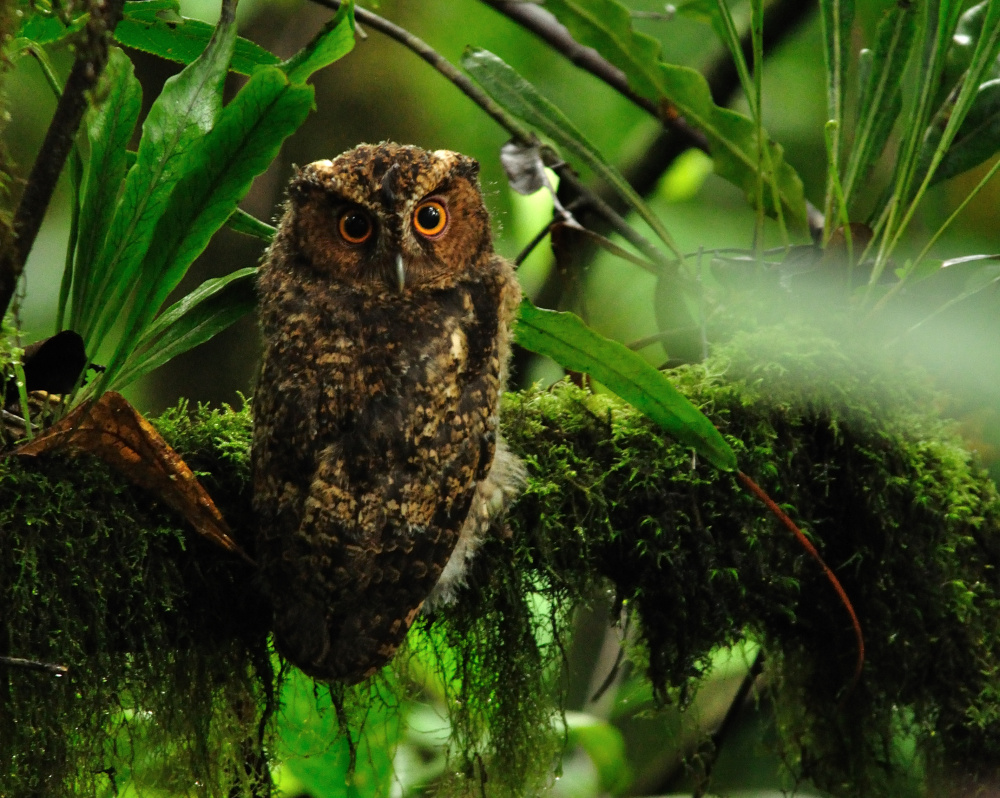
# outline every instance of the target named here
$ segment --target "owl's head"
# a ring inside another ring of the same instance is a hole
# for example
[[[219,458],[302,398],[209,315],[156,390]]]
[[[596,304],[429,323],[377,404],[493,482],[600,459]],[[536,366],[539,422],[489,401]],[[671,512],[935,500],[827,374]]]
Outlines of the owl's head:
[[[307,267],[340,283],[403,292],[448,288],[482,263],[483,256],[492,253],[490,224],[477,181],[479,162],[455,152],[442,150],[431,152],[412,146],[384,143],[377,145],[361,145],[331,160],[316,161],[302,168],[290,184],[288,210],[282,227],[297,241],[300,256]]]

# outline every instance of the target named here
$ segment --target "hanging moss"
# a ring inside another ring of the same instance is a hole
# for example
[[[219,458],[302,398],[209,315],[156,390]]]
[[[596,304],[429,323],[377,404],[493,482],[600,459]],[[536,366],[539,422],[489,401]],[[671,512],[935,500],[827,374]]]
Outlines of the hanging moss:
[[[772,330],[738,337],[704,364],[673,372],[674,383],[708,413],[736,450],[741,464],[806,530],[845,586],[864,626],[867,658],[862,681],[847,694],[857,652],[846,613],[817,565],[730,475],[715,472],[619,401],[567,385],[509,395],[504,411],[506,436],[528,465],[530,485],[510,518],[511,536],[499,535],[484,546],[460,602],[420,622],[385,689],[399,691],[419,681],[412,668],[435,662],[441,687],[452,699],[452,790],[522,795],[545,783],[556,747],[550,713],[561,685],[562,652],[573,605],[608,587],[638,620],[649,677],[661,697],[685,703],[715,649],[749,636],[764,646],[781,753],[792,774],[841,796],[901,795],[919,772],[955,768],[972,777],[997,770],[999,723],[1000,602],[995,567],[1000,560],[1000,506],[996,490],[934,411],[934,398],[915,376],[892,374],[804,331]],[[261,794],[267,778],[262,730],[273,707],[275,680],[266,646],[266,616],[249,569],[195,537],[169,513],[88,458],[50,456],[35,462],[0,460],[0,599],[5,612],[0,654],[68,664],[67,678],[16,668],[0,668],[0,766],[22,794],[91,794],[130,769],[130,758],[168,746],[184,752],[164,779],[178,785],[201,780],[209,794]],[[161,431],[203,477],[244,544],[250,546],[247,482],[248,412],[181,409],[160,420]],[[336,690],[348,726],[363,700]],[[897,743],[903,734],[916,746],[905,763]]]

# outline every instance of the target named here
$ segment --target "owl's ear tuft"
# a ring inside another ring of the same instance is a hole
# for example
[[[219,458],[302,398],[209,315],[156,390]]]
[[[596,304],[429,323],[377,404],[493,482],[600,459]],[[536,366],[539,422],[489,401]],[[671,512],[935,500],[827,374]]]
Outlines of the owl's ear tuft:
[[[306,169],[300,169],[289,184],[288,189],[288,196],[291,201],[296,204],[300,204],[323,189],[316,180],[314,175]]]

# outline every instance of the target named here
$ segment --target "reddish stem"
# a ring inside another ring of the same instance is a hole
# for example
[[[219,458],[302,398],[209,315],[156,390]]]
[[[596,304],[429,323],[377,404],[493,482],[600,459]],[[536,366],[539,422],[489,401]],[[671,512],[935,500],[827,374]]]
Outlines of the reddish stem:
[[[864,638],[860,623],[849,597],[837,577],[822,558],[815,547],[792,520],[753,479],[744,472],[737,470],[737,477],[770,511],[777,518],[788,528],[811,557],[819,564],[848,612],[856,639],[857,655],[855,670],[846,694],[850,693],[860,679],[865,656]]]

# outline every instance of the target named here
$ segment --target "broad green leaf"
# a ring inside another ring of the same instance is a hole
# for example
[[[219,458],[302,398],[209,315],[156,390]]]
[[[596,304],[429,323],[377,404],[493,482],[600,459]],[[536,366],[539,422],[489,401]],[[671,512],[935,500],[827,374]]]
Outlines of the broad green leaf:
[[[80,31],[86,23],[87,16],[79,13],[68,26],[63,24],[59,17],[52,13],[45,13],[37,9],[33,10],[22,3],[20,12],[24,14],[20,27],[13,38],[13,42],[5,44],[5,50],[9,52],[18,47],[17,40],[29,41],[39,45],[54,43]]]
[[[84,324],[80,331],[87,342],[87,351],[94,352],[123,309],[124,299],[141,280],[143,261],[169,196],[187,167],[186,153],[211,130],[221,109],[221,93],[235,39],[234,3],[227,3],[215,35],[201,56],[177,75],[169,79],[146,117],[135,163],[126,176],[124,190],[99,259],[99,272],[85,289],[81,312]]]
[[[175,357],[208,340],[256,308],[256,267],[247,267],[220,278],[207,280],[199,287],[162,313],[143,335],[116,381],[116,385],[123,386],[151,371]]]
[[[309,44],[281,65],[292,83],[303,83],[316,71],[336,61],[351,51],[354,45],[354,30],[355,26],[353,1],[349,0],[341,5],[336,14]]]
[[[110,47],[108,62],[95,95],[99,100],[88,109],[85,126],[89,149],[85,160],[78,242],[73,270],[73,299],[70,328],[82,329],[81,312],[84,308],[84,287],[94,281],[95,262],[107,236],[127,168],[126,147],[137,123],[142,101],[141,86],[135,77],[131,60],[118,48]]]
[[[537,308],[526,299],[521,304],[515,331],[517,343],[531,351],[548,356],[567,369],[588,374],[649,417],[684,445],[689,446],[717,468],[727,471],[736,469],[736,455],[708,418],[674,387],[666,377],[637,354],[619,343],[606,338],[585,325],[580,318],[571,313],[553,311]]]
[[[263,67],[258,70],[246,85],[222,112],[216,124],[186,155],[183,172],[158,223],[142,268],[144,274],[156,277],[145,281],[138,287],[120,347],[108,367],[107,378],[111,381],[127,355],[130,340],[141,333],[170,293],[178,284],[195,258],[202,252],[214,234],[234,212],[256,176],[264,171],[277,154],[284,139],[299,127],[313,107],[313,89],[309,86],[291,84],[282,70],[276,67]]]
[[[276,231],[274,227],[237,208],[229,218],[226,223],[229,228],[237,232],[260,239],[267,242],[271,241]]]
[[[656,40],[633,29],[627,9],[615,0],[547,0],[545,7],[558,17],[578,42],[592,47],[627,75],[630,85],[640,94],[658,102],[668,101],[686,121],[703,132],[708,138],[717,173],[742,189],[750,202],[754,203],[757,193],[758,149],[755,123],[741,114],[717,106],[713,101],[706,78],[695,70],[663,62],[660,57],[660,45]],[[804,230],[806,226],[806,209],[801,180],[791,166],[785,162],[782,147],[768,138],[765,142],[767,153],[773,168],[773,181],[784,208],[784,217],[794,222]],[[770,192],[764,192],[768,213],[775,213]]]
[[[596,173],[606,180],[657,234],[679,259],[682,254],[663,224],[617,170],[605,161],[595,148],[561,111],[540,94],[531,84],[493,53],[477,48],[468,48],[462,58],[463,66],[495,101],[511,113],[523,120],[581,159]]]
[[[124,16],[115,29],[114,37],[121,44],[177,62],[190,65],[202,52],[213,35],[214,27],[204,22],[179,16],[179,0],[142,0],[142,2],[125,2]],[[238,36],[229,69],[240,74],[250,75],[257,66],[278,64],[280,60],[277,56],[249,40]]]
[[[855,138],[844,179],[844,194],[849,204],[855,188],[862,185],[868,173],[883,151],[902,106],[902,90],[903,76],[913,48],[918,8],[916,3],[895,3],[885,13],[878,26],[875,46],[867,57],[863,75],[864,79],[859,98]]]

